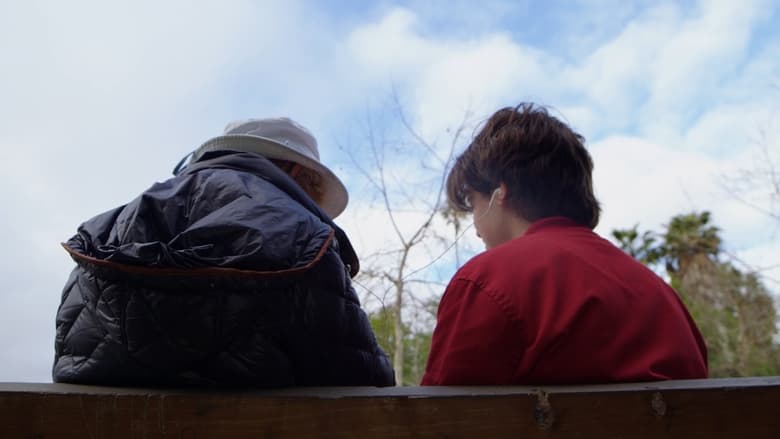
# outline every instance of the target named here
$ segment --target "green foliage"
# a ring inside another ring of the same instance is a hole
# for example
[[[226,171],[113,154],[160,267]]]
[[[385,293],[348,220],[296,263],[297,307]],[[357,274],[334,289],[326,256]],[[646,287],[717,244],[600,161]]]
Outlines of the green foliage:
[[[621,248],[633,257],[646,265],[653,265],[659,262],[663,254],[661,247],[657,245],[658,236],[650,231],[646,231],[640,235],[638,231],[638,225],[634,225],[631,229],[621,230],[613,230],[612,235],[618,242]]]
[[[775,342],[777,315],[772,296],[753,273],[741,273],[727,262],[693,267],[687,273],[688,278],[680,280],[678,290],[704,335],[708,346],[711,377],[774,375],[780,374],[780,350]]]
[[[776,341],[778,317],[773,297],[755,274],[742,272],[731,263],[721,261],[721,241],[718,228],[710,224],[710,214],[705,212],[674,216],[661,235],[646,231],[640,235],[637,225],[630,229],[612,231],[622,249],[653,269],[665,269],[671,284],[677,291],[700,329],[707,344],[711,377],[774,375],[780,374],[780,347]]]
[[[675,216],[666,227],[663,244],[661,248],[661,252],[666,262],[666,268],[669,273],[683,276],[695,259],[700,258],[706,258],[712,260],[717,257],[721,250],[721,241],[718,228],[709,224],[710,218],[710,212],[684,214]]]
[[[425,329],[414,329],[405,324],[403,328],[404,336],[404,361],[403,382],[396,385],[416,386],[421,382],[425,369],[431,342],[432,331]],[[379,344],[390,359],[394,357],[395,347],[394,316],[395,308],[387,307],[369,315],[370,322]]]

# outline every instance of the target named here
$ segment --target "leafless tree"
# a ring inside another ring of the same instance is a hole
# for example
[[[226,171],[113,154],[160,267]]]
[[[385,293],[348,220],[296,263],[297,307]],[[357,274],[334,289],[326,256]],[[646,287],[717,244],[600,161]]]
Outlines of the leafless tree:
[[[740,169],[733,175],[724,176],[722,186],[733,198],[775,220],[780,221],[780,149],[778,140],[769,138],[765,130],[761,130],[759,141],[755,142],[759,145],[751,168]]]
[[[759,125],[758,136],[753,143],[758,147],[754,155],[752,165],[746,168],[741,169],[734,173],[722,176],[720,184],[731,197],[780,223],[780,138],[780,122],[776,121],[780,113],[780,105],[771,110],[770,114],[765,123]],[[776,77],[774,87],[776,97],[780,97],[780,77]]]
[[[365,179],[372,197],[383,211],[389,225],[386,230],[376,230],[376,225],[372,223],[370,233],[391,235],[385,247],[368,255],[361,255],[363,268],[357,280],[388,312],[384,314],[392,317],[393,364],[398,385],[410,384],[404,375],[406,328],[429,320],[436,307],[429,306],[431,296],[438,298],[446,282],[454,272],[455,267],[439,276],[426,276],[429,267],[451,247],[456,247],[456,265],[459,261],[457,236],[461,229],[461,219],[447,206],[445,190],[446,174],[452,164],[456,149],[460,144],[470,116],[469,112],[464,112],[464,118],[455,129],[446,129],[444,142],[426,139],[409,120],[398,95],[394,90],[390,100],[390,121],[396,125],[388,130],[387,118],[375,120],[373,111],[367,109],[362,131],[366,134],[363,143],[368,149],[367,157],[356,153],[355,148],[343,147],[352,160],[352,165]],[[410,356],[420,356],[419,348],[411,348]],[[420,263],[422,257],[426,262]]]
[[[720,179],[720,186],[731,198],[749,207],[771,219],[780,229],[780,138],[780,123],[776,121],[780,113],[776,108],[775,112],[758,131],[758,136],[753,142],[755,148],[751,164],[732,173],[722,175]],[[735,254],[727,253],[730,259],[743,266],[750,271],[762,277],[763,280],[780,285],[780,278],[767,275],[769,271],[776,269],[778,265],[762,266],[751,266],[738,258]],[[780,78],[775,88],[780,92]]]

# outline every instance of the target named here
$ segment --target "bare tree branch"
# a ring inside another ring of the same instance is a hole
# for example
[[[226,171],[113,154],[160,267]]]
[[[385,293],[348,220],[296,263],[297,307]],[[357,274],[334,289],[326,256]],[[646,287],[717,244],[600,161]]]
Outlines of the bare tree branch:
[[[388,314],[392,318],[393,332],[393,360],[397,382],[401,385],[405,384],[403,372],[406,331],[405,319],[414,318],[414,313],[410,315],[405,311],[423,309],[428,319],[432,314],[430,297],[445,286],[441,281],[412,277],[440,258],[444,253],[437,257],[429,264],[414,270],[409,266],[412,254],[417,254],[421,250],[430,255],[434,246],[446,246],[446,241],[434,228],[436,216],[442,212],[446,177],[470,114],[466,111],[460,125],[454,130],[446,132],[451,136],[446,153],[442,155],[437,149],[436,144],[425,139],[415,128],[406,115],[397,90],[393,88],[391,98],[394,119],[401,129],[400,140],[390,142],[377,127],[372,113],[368,110],[364,118],[364,126],[370,157],[369,161],[371,169],[367,169],[357,154],[348,154],[354,167],[367,181],[381,203],[393,230],[394,242],[387,248],[379,250],[363,259],[370,261],[370,267],[365,267],[361,274],[370,286],[360,284],[366,291],[366,298],[378,300],[385,310],[387,296],[393,294],[393,303]],[[446,248],[445,252],[457,243],[459,222],[447,220],[446,225],[456,227],[456,241]],[[408,166],[404,162],[423,153],[419,164],[412,163]],[[416,221],[410,225],[407,216],[402,223],[400,214],[418,214],[411,217]],[[389,165],[393,159],[397,159],[399,167]],[[425,292],[429,298],[427,302],[419,293]],[[410,176],[418,169],[419,178]]]
[[[735,175],[722,175],[720,185],[733,199],[775,220],[780,222],[780,209],[778,205],[780,198],[780,173],[778,169],[780,158],[772,152],[778,149],[770,147],[772,141],[767,135],[765,129],[760,129],[759,138],[755,142],[759,148],[755,163],[751,169],[739,169]],[[768,198],[760,203],[748,199],[750,191],[762,191]]]

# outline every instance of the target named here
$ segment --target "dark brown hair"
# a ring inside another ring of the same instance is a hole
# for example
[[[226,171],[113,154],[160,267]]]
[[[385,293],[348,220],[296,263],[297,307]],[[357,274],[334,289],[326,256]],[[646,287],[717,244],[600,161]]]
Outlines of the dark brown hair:
[[[522,103],[515,108],[509,107],[500,109],[489,118],[468,147],[457,159],[447,178],[447,192],[450,204],[459,211],[472,211],[467,196],[471,190],[487,196],[503,182],[509,191],[506,196],[509,206],[525,219],[532,222],[549,216],[563,216],[594,229],[599,220],[600,206],[593,192],[592,181],[593,162],[590,155],[583,145],[584,138],[558,119],[550,115],[546,109],[530,103]]]

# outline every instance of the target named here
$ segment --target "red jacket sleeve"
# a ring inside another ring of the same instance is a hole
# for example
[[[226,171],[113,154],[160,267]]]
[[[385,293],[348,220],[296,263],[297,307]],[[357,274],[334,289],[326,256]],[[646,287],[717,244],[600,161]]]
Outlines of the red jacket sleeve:
[[[432,337],[431,348],[422,385],[479,385],[504,384],[511,382],[522,353],[522,348],[519,342],[519,323],[511,319],[492,294],[471,281],[455,278],[448,286],[439,305],[437,317],[437,324]]]

